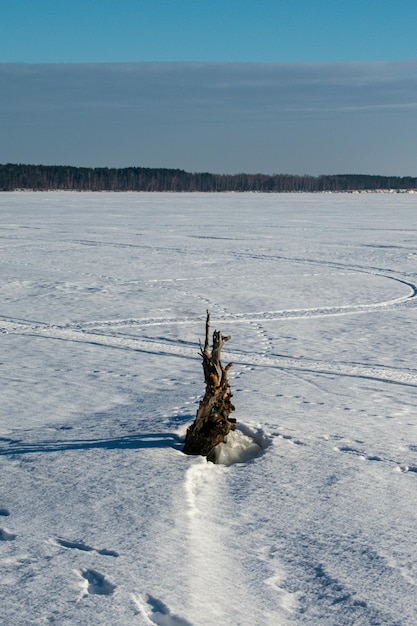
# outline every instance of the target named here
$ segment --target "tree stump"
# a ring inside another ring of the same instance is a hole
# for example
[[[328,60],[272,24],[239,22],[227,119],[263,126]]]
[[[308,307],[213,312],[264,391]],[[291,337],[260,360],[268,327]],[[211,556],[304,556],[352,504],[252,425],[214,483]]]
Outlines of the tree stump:
[[[235,429],[236,420],[228,416],[236,409],[231,401],[232,395],[227,374],[233,363],[229,363],[225,368],[221,362],[221,350],[223,346],[231,337],[222,335],[220,331],[214,331],[212,341],[212,351],[209,347],[210,321],[210,314],[207,310],[205,343],[203,347],[200,341],[200,353],[203,359],[203,367],[206,386],[205,394],[199,405],[194,423],[187,430],[183,453],[190,455],[200,455],[207,456],[216,445],[222,442],[230,431]]]

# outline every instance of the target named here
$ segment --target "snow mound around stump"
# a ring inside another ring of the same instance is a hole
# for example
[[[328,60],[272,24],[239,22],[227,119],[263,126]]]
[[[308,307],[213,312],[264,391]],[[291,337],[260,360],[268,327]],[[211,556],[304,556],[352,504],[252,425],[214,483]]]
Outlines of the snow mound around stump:
[[[207,459],[217,464],[230,465],[237,463],[244,463],[249,461],[258,456],[268,444],[267,436],[259,429],[256,433],[251,429],[240,424],[235,430],[230,432],[225,439],[225,442],[219,444],[212,449]]]

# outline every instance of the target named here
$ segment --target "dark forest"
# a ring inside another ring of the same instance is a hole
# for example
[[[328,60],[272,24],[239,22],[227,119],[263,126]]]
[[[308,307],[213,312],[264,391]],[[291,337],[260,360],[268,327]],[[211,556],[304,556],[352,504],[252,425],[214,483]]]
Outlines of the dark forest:
[[[302,192],[339,192],[389,190],[417,190],[417,177],[407,177],[349,174],[315,176],[280,174],[269,175],[261,174],[237,174],[233,175],[202,173],[191,173],[178,169],[132,167],[122,168],[86,168],[80,167],[13,164],[0,165],[0,191],[32,190],[37,191],[65,190],[70,191],[113,191],[117,192],[130,191],[163,192],[264,192],[279,193]]]

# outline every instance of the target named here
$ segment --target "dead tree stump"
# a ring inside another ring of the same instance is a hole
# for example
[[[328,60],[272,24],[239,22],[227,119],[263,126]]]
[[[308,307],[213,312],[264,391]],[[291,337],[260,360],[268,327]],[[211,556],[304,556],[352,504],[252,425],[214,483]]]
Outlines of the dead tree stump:
[[[221,350],[224,344],[229,340],[231,336],[223,336],[220,331],[214,331],[212,341],[212,351],[209,347],[210,321],[210,314],[207,310],[205,343],[203,348],[200,341],[200,353],[203,359],[203,367],[206,386],[205,394],[199,405],[194,423],[187,430],[183,453],[190,455],[200,455],[207,456],[216,445],[222,442],[230,431],[235,429],[236,420],[229,416],[235,408],[231,401],[232,395],[227,374],[233,363],[229,363],[225,368],[221,362]]]

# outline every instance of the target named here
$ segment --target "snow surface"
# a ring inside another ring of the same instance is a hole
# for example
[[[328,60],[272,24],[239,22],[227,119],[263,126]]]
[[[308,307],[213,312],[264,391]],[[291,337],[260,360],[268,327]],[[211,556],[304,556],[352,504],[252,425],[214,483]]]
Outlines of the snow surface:
[[[11,626],[35,625],[284,626],[413,625],[417,623],[417,464],[416,367],[417,196],[394,194],[337,195],[37,193],[0,193],[0,320],[2,395],[0,426],[0,620]],[[205,309],[210,308],[213,327],[233,336],[224,349],[224,361],[234,361],[230,376],[241,437],[251,435],[261,446],[247,461],[224,465],[181,454],[181,442],[205,389],[197,339],[204,338]]]

